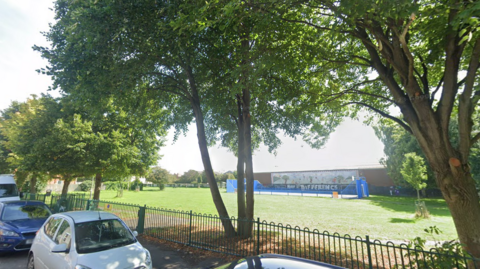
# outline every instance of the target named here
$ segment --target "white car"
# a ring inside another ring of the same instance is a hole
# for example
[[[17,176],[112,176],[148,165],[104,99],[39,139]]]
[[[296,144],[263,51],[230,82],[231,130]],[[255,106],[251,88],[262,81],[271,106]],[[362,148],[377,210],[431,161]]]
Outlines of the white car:
[[[152,269],[152,262],[150,254],[136,239],[137,233],[130,230],[120,218],[113,214],[99,211],[77,211],[73,212],[64,212],[52,215],[39,230],[30,249],[27,268],[46,269],[64,268],[87,269],[105,268],[110,269]]]

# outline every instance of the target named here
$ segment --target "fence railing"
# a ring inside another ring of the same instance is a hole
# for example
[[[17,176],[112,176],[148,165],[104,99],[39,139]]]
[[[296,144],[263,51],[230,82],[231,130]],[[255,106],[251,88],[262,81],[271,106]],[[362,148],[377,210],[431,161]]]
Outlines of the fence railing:
[[[225,219],[214,215],[200,214],[189,211],[180,211],[106,201],[89,200],[75,195],[43,197],[43,195],[27,195],[23,198],[47,201],[55,212],[74,210],[103,210],[111,212],[118,216],[132,229],[149,236],[216,252],[244,257],[264,253],[285,254],[324,262],[348,268],[472,268],[480,268],[480,260],[435,248],[426,250],[419,247],[411,247],[406,244],[397,244],[370,239],[368,235],[364,237],[357,236],[343,235],[305,228],[259,220],[240,220],[233,218]],[[235,228],[250,226],[253,235],[246,238],[227,236],[221,224],[226,221],[230,221]]]

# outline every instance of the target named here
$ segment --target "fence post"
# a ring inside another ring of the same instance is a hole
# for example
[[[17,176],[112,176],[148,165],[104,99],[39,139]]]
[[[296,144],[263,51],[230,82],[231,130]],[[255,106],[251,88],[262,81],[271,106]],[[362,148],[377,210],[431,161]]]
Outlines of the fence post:
[[[260,253],[260,218],[257,218],[257,245],[256,254],[259,255]]]
[[[369,267],[367,268],[371,269],[373,268],[372,259],[371,251],[371,247],[370,240],[368,235],[366,235],[366,239],[367,249],[368,257]]]
[[[137,229],[136,229],[139,234],[143,234],[144,230],[145,218],[146,205],[145,203],[144,207],[139,207],[138,216],[139,217],[138,222]]]
[[[189,230],[188,245],[191,245],[192,229],[192,219],[193,215],[192,214],[192,210],[190,210],[189,223]]]
[[[86,210],[89,211],[90,210],[90,206],[91,200],[89,200],[91,199],[87,200]]]

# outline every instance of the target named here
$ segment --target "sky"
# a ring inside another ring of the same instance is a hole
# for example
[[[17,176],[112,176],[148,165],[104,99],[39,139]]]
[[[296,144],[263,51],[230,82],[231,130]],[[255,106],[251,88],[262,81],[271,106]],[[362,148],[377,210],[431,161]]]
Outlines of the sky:
[[[45,46],[49,44],[40,32],[49,30],[49,23],[54,23],[53,1],[49,0],[0,0],[0,110],[7,108],[13,100],[23,102],[32,94],[39,95],[46,92],[52,82],[49,76],[39,74],[34,70],[47,66],[47,61],[41,58],[39,53],[32,50],[32,45]],[[379,161],[383,156],[383,145],[376,137],[371,127],[366,126],[360,122],[346,119],[331,136],[324,148],[319,150],[312,149],[300,139],[295,140],[287,137],[282,137],[282,145],[277,150],[277,155],[270,154],[264,145],[254,153],[253,160],[254,172],[297,171],[343,168],[353,168],[379,165]],[[163,157],[158,164],[172,173],[182,173],[191,169],[199,171],[203,170],[196,134],[195,126],[191,126],[190,131],[172,144],[173,133],[170,132],[166,146],[161,149],[160,153]],[[233,153],[217,146],[209,148],[213,169],[218,172],[232,171],[236,169],[236,159]],[[53,96],[58,96],[58,92],[50,92]]]

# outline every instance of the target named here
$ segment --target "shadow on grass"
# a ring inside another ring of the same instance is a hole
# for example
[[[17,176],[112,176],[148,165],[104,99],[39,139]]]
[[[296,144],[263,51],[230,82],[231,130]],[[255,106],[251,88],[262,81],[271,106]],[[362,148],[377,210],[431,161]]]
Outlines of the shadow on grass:
[[[414,223],[417,221],[414,219],[407,219],[395,218],[391,218],[390,221],[392,223]]]
[[[416,198],[412,197],[386,196],[370,196],[369,198],[365,198],[365,200],[371,201],[372,204],[380,207],[398,212],[413,213],[415,212],[415,204]],[[447,217],[452,216],[447,206],[445,201],[442,199],[437,199],[427,198],[421,200],[425,201],[426,206],[429,211],[431,216]]]

